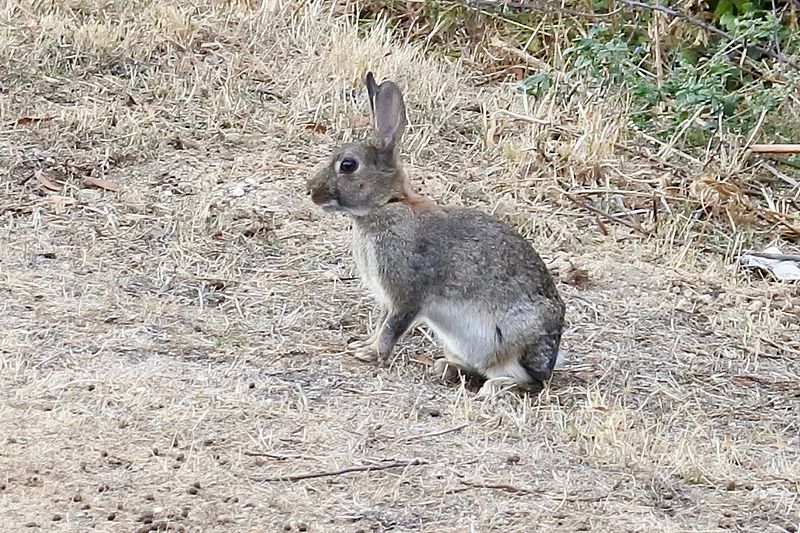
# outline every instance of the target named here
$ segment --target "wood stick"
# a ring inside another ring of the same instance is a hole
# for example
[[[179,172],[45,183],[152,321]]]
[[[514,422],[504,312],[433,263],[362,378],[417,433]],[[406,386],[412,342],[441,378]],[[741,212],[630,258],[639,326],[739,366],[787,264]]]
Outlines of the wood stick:
[[[800,144],[753,144],[750,148],[753,153],[782,154],[791,154],[800,153]]]
[[[578,205],[592,212],[613,222],[619,223],[632,229],[642,235],[647,236],[651,235],[638,225],[630,221],[605,212],[575,198],[569,193],[565,191],[562,191],[569,200]]]
[[[416,459],[411,461],[397,461],[386,464],[367,465],[350,467],[333,471],[326,471],[282,476],[268,477],[249,477],[252,481],[260,482],[297,481],[308,479],[313,479],[325,477],[332,477],[350,473],[374,471],[379,471],[410,466],[425,465],[429,462],[420,459]]]
[[[480,488],[498,490],[514,494],[530,495],[533,494],[547,494],[542,490],[525,488],[508,484],[499,484],[479,482],[474,482],[462,480],[459,482],[466,487],[473,488]],[[583,496],[573,495],[553,495],[552,498],[573,502],[592,502],[601,501],[609,498],[610,494],[604,494],[600,495]]]
[[[443,430],[416,435],[407,437],[402,439],[401,442],[405,443],[420,439],[431,437],[440,436],[458,431],[468,426],[468,423],[464,423],[464,424],[454,427]]]
[[[540,494],[545,491],[537,490],[532,490],[527,488],[515,486],[508,484],[501,484],[478,482],[473,482],[464,480],[460,480],[460,484],[473,488],[482,488],[498,490],[511,493],[520,494]]]
[[[746,252],[739,256],[743,256],[747,255],[757,257],[773,260],[784,261],[795,261],[800,262],[800,254],[777,254],[761,252]]]

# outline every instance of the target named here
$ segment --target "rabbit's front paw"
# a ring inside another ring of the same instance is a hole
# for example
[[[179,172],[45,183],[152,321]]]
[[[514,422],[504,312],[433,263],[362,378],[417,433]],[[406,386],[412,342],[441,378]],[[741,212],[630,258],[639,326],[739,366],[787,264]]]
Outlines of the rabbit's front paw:
[[[370,334],[361,336],[356,338],[352,341],[347,344],[347,348],[352,351],[360,350],[375,345],[377,342],[379,330],[375,330]]]
[[[374,344],[374,340],[370,338],[364,338],[362,339],[355,340],[347,344],[347,349],[354,351],[370,346]]]
[[[374,342],[357,341],[348,345],[349,349],[353,350],[355,359],[365,362],[374,362],[378,360],[379,356],[376,343]]]

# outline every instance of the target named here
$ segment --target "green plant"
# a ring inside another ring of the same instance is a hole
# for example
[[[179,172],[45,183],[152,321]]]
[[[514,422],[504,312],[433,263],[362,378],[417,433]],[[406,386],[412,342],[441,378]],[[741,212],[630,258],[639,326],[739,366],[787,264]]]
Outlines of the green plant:
[[[749,134],[764,114],[764,130],[776,132],[786,119],[775,112],[783,105],[796,83],[778,83],[765,79],[746,61],[747,43],[768,42],[781,32],[780,19],[773,13],[751,10],[739,16],[734,15],[723,17],[733,40],[720,39],[704,49],[693,49],[680,43],[661,51],[667,62],[664,79],[659,82],[652,72],[651,58],[652,45],[637,25],[615,30],[606,25],[594,25],[584,37],[577,38],[565,52],[565,57],[572,72],[598,86],[611,87],[629,94],[633,99],[632,120],[658,137],[669,140],[680,131],[682,135],[680,141],[685,147],[704,147],[722,119],[725,128],[741,135]],[[531,86],[540,91],[543,85],[529,78],[522,83],[528,93]]]

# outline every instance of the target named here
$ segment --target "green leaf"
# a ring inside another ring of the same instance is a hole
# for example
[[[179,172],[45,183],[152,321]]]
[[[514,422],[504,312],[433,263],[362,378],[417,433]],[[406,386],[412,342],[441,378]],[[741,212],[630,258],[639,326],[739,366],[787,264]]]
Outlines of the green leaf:
[[[720,21],[724,15],[728,15],[733,16],[735,7],[731,1],[732,0],[720,0],[713,12],[713,19],[716,21]]]
[[[519,89],[527,94],[538,97],[546,93],[550,88],[552,84],[552,79],[548,72],[540,72],[528,77],[521,82]]]

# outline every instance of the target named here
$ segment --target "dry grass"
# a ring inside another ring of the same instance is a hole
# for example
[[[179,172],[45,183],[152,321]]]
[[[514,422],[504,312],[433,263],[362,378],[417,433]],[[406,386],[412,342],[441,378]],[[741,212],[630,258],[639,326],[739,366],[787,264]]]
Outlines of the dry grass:
[[[510,84],[474,84],[472,71],[428,54],[416,44],[398,44],[383,23],[359,30],[335,7],[318,2],[199,3],[11,0],[0,7],[0,92],[0,519],[4,530],[98,531],[381,531],[531,531],[797,531],[800,479],[800,341],[798,287],[752,279],[726,267],[724,256],[697,248],[678,213],[650,236],[597,216],[563,196],[564,180],[628,198],[620,186],[680,171],[626,147],[625,115],[608,101],[577,97],[569,110],[547,102],[521,101]],[[503,397],[480,402],[469,387],[441,384],[424,365],[439,349],[420,329],[407,339],[392,370],[360,364],[342,351],[348,337],[364,332],[373,303],[353,279],[346,220],[317,213],[304,196],[303,179],[337,141],[362,133],[365,107],[359,84],[366,67],[397,80],[407,91],[413,126],[407,148],[410,174],[424,191],[439,201],[479,206],[509,220],[530,238],[557,272],[568,308],[570,360],[538,398]],[[326,473],[330,476],[290,481],[275,478]],[[586,271],[589,283],[580,282],[570,265]],[[94,179],[120,192],[90,187]]]

